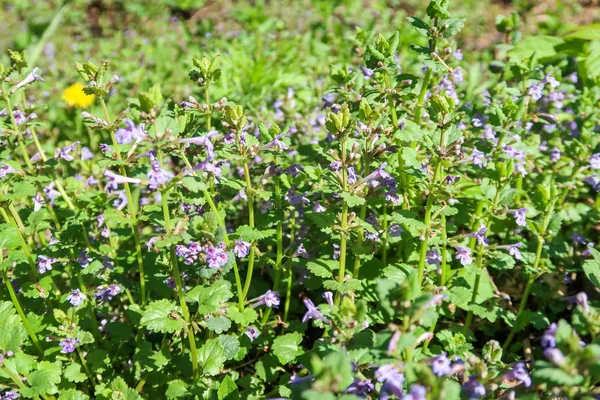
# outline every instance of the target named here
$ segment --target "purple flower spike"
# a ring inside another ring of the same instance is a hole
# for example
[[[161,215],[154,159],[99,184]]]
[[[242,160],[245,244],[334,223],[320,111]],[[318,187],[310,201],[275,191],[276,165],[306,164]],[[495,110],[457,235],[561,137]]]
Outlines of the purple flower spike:
[[[329,320],[323,316],[320,312],[318,307],[316,307],[312,301],[306,297],[303,301],[307,310],[302,319],[302,322],[305,323],[309,320],[312,319],[318,319],[327,324],[329,323]]]
[[[550,157],[550,161],[554,163],[558,162],[560,160],[562,152],[556,147],[555,147],[551,150]]]
[[[257,307],[261,305],[265,305],[270,308],[276,307],[280,304],[280,300],[278,295],[277,292],[271,291],[273,290],[268,290],[264,295],[260,296],[253,301],[256,301],[252,305],[253,307]]]
[[[186,144],[192,144],[200,146],[204,146],[206,148],[207,156],[207,160],[213,159],[216,155],[214,151],[214,146],[210,139],[218,134],[218,132],[213,130],[208,132],[205,136],[201,136],[197,137],[181,139],[180,142]]]
[[[107,170],[103,175],[107,178],[106,189],[110,193],[118,189],[118,185],[127,183],[138,184],[142,182],[140,179],[127,177],[116,174],[109,170]]]
[[[77,258],[77,262],[79,263],[82,268],[86,268],[93,260],[93,258],[89,257],[88,258],[88,254],[87,249],[85,250],[80,252]]]

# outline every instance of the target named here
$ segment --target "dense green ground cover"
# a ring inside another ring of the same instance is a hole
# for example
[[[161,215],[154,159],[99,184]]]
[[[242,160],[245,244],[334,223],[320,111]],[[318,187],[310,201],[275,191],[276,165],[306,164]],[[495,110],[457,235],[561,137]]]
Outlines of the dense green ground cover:
[[[0,398],[84,399],[267,398],[318,399],[390,398],[411,399],[600,399],[600,234],[600,138],[599,133],[600,29],[594,4],[570,2],[407,1],[185,2],[98,2],[13,1],[0,6],[0,60]]]

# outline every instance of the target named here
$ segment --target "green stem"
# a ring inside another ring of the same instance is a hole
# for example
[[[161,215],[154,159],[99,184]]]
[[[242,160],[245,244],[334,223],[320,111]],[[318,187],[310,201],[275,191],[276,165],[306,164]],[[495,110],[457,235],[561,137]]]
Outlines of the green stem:
[[[191,323],[189,311],[185,299],[183,291],[183,286],[180,272],[178,266],[177,256],[175,252],[175,247],[173,244],[170,249],[170,261],[176,284],[177,292],[185,323],[185,328],[184,330],[188,337],[190,348],[192,362],[192,366],[194,378],[196,378],[198,373],[198,361],[195,338],[194,335],[194,329]],[[171,222],[167,196],[167,192],[161,192],[163,213],[165,221],[165,228],[167,236],[171,236]]]
[[[212,112],[210,104],[209,87],[209,85],[207,85],[205,91],[205,101],[208,108],[207,113],[206,129],[209,131],[211,130],[211,122]]]
[[[210,207],[211,211],[217,220],[217,223],[223,231],[223,240],[229,248],[230,242],[226,228],[224,219],[222,218],[216,205],[213,200],[213,197],[208,190],[202,190],[203,194]],[[240,274],[237,264],[234,258],[233,263],[233,267],[238,297],[238,307],[240,311],[244,309],[244,297]],[[179,154],[184,163],[193,176],[198,176],[183,151],[180,151]]]
[[[477,297],[481,279],[482,272],[483,252],[483,245],[480,244],[478,247],[477,266],[477,275],[476,275],[470,302],[470,306],[476,304]],[[473,316],[473,311],[469,309],[463,330],[463,334],[466,336],[469,331],[472,322]]]
[[[441,263],[440,286],[445,286],[446,284],[448,270],[447,272],[447,248],[446,243],[447,239],[446,222],[446,217],[442,214],[441,221],[442,228],[442,232],[441,259],[442,257]]]
[[[398,121],[396,109],[395,104],[392,93],[391,92],[392,88],[390,86],[389,78],[387,72],[385,72],[384,75],[384,79],[387,93],[386,97],[389,104],[391,114],[392,124],[393,128],[398,126]]]
[[[131,190],[128,183],[124,183],[125,190],[128,202],[128,208],[130,216],[132,220],[132,233],[133,233],[136,250],[138,268],[140,276],[141,296],[141,307],[145,306],[146,302],[146,294],[145,277],[142,252],[139,234],[139,224],[135,205]],[[118,161],[122,161],[122,157],[120,152],[120,148],[115,136],[114,128],[111,123],[109,131]],[[106,121],[112,123],[104,99],[100,96],[100,101]],[[127,173],[125,167],[121,164],[120,169],[121,175],[127,177]]]
[[[428,68],[425,75],[424,79],[423,79],[416,106],[414,122],[419,125],[421,121],[422,109],[423,109],[425,96],[427,92],[432,74],[432,68]],[[432,38],[429,42],[429,54],[434,53],[436,49],[436,39]],[[437,18],[434,18],[433,24],[437,29]],[[417,144],[415,142],[410,146],[413,147]]]
[[[284,314],[283,321],[287,323],[287,319],[289,311],[291,299],[292,285],[293,279],[292,260],[291,256],[286,264],[287,268],[287,273],[288,277],[286,291],[286,298],[284,308]]]
[[[431,223],[431,217],[433,202],[434,195],[433,194],[433,185],[435,185],[439,176],[441,173],[441,160],[439,158],[435,168],[434,175],[432,181],[432,185],[427,198],[425,210],[424,222],[425,228],[422,241],[421,242],[420,255],[418,267],[418,276],[419,282],[422,282],[424,275],[426,256],[428,248],[429,231]],[[444,136],[442,131],[441,141],[443,144]]]
[[[339,289],[336,295],[334,304],[339,306],[341,299],[341,286],[343,285],[345,276],[346,256],[346,249],[347,231],[346,233],[348,217],[348,206],[345,200],[342,200],[342,212],[340,224],[340,253],[339,260],[338,283]],[[346,155],[346,139],[342,138],[341,142],[342,174],[342,188],[345,193],[347,190],[347,178]]]
[[[251,185],[250,174],[248,165],[247,160],[244,160],[244,170],[248,202],[249,222],[249,226],[253,228],[255,227],[254,212],[254,197],[253,190]],[[247,297],[249,289],[251,284],[254,266],[255,250],[254,243],[251,243],[248,262],[248,268],[244,287],[243,294],[244,302]]]
[[[387,209],[387,205],[385,202],[383,205],[383,219],[382,224],[383,228],[382,247],[382,260],[384,267],[387,266],[387,244],[388,226]]]
[[[8,274],[5,274],[5,284],[9,293],[10,297],[17,312],[20,317],[22,322],[35,346],[41,355],[43,355],[43,348],[36,334],[33,330],[26,317],[18,299],[9,278]],[[2,255],[0,251],[0,262],[2,259]]]
[[[277,292],[279,288],[282,272],[283,246],[283,231],[282,220],[278,221],[276,230],[277,244],[276,256],[275,271],[273,291]],[[279,177],[277,174],[274,178],[275,184],[275,199],[278,210],[281,210],[281,191]],[[272,308],[268,308],[263,316],[262,321],[262,326],[266,323],[271,313]]]
[[[516,320],[518,321],[520,317],[525,310],[527,303],[535,277],[535,273],[529,274],[527,282],[524,293],[520,301],[519,307]],[[537,271],[541,258],[543,247],[545,242],[542,236],[538,236],[538,243],[536,251],[536,257],[533,266],[533,270]],[[503,346],[504,351],[508,350],[509,347],[516,333],[515,325],[512,329]]]

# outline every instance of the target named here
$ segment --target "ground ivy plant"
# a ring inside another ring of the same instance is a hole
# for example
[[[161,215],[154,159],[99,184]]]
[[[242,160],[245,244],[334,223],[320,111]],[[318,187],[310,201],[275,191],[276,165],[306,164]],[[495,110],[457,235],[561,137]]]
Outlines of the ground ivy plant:
[[[79,79],[62,92],[63,109],[58,113],[39,91],[54,84],[36,64],[39,54],[9,49],[0,66],[0,273],[0,398],[85,399],[357,399],[480,399],[600,399],[600,253],[597,249],[600,207],[599,71],[592,49],[597,48],[598,27],[590,26],[565,36],[521,35],[518,14],[496,18],[498,39],[484,58],[462,53],[455,40],[465,25],[446,0],[433,0],[394,33],[385,36],[365,26],[346,33],[348,44],[339,47],[341,54],[319,60],[330,73],[276,92],[261,96],[239,93],[227,53],[187,54],[175,77],[184,90],[175,94],[159,80],[141,90],[117,59],[73,60],[71,73]],[[278,66],[275,62],[267,73],[275,86]],[[260,54],[259,36],[248,36]]]

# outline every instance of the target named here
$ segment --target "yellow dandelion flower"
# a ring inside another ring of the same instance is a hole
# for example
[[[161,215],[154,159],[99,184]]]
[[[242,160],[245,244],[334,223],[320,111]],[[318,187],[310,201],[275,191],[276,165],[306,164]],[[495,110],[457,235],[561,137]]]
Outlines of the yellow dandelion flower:
[[[94,102],[95,96],[93,95],[89,95],[83,92],[84,86],[80,83],[74,83],[63,91],[62,99],[67,102],[68,105],[72,107],[84,109],[90,106]]]

